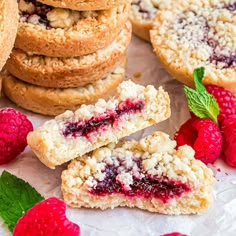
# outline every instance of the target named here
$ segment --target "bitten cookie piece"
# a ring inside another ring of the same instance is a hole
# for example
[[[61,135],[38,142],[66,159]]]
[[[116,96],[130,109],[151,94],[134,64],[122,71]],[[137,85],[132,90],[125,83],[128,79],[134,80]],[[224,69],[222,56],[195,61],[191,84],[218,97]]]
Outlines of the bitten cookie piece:
[[[125,56],[131,37],[131,26],[130,22],[127,22],[118,37],[108,47],[101,49],[94,53],[83,56],[77,57],[64,58],[40,56],[41,55],[29,55],[21,50],[19,49],[14,49],[6,65],[7,70],[13,75],[22,80],[29,83],[45,87],[62,88],[78,87],[105,77],[114,70],[117,65],[121,63]]]
[[[102,10],[111,8],[116,7],[123,4],[129,3],[132,0],[94,0],[90,1],[86,0],[39,0],[39,2],[56,7],[66,8],[70,9],[79,10]]]
[[[111,44],[118,35],[124,26],[127,20],[130,7],[130,4],[120,5],[122,6],[101,11],[77,11],[61,8],[55,8],[51,6],[40,3],[34,0],[19,0],[20,18],[20,22],[15,44],[15,47],[21,49],[26,52],[30,52],[36,54],[54,57],[72,57],[84,55],[94,52]]]
[[[117,95],[108,101],[101,99],[94,105],[82,105],[76,112],[68,111],[47,122],[28,135],[28,144],[33,151],[44,164],[51,168],[66,162],[102,146],[106,145],[111,142],[117,142],[117,140],[128,135],[169,118],[170,114],[170,102],[168,94],[160,87],[157,91],[151,84],[146,87],[136,84],[131,81],[124,81],[119,86],[117,90]]]
[[[200,161],[194,158],[194,151],[191,147],[186,145],[180,147],[176,150],[176,142],[171,140],[167,134],[158,131],[139,141],[128,141],[116,144],[110,144],[72,161],[67,168],[62,174],[62,190],[65,202],[72,207],[81,207],[106,209],[120,206],[135,207],[153,212],[172,215],[201,213],[207,209],[213,200],[213,188],[214,180],[212,171],[208,168]]]
[[[171,1],[172,0],[132,0],[131,4],[131,8],[130,15],[129,17],[132,23],[132,25],[133,33],[139,37],[147,41],[150,41],[150,34],[149,32],[152,27],[153,22],[156,14],[159,9],[164,9],[168,7]]]
[[[5,63],[13,47],[17,31],[18,25],[18,11],[17,2],[14,0],[1,0],[0,3],[0,46],[1,50],[0,55],[0,70],[1,70]]]
[[[79,108],[82,104],[89,104],[94,103],[100,98],[105,98],[114,92],[117,87],[123,80],[125,72],[125,62],[122,66],[118,66],[113,72],[103,79],[98,80],[93,83],[90,83],[83,86],[72,88],[66,88],[62,89],[58,88],[49,88],[33,85],[22,81],[10,75],[1,75],[3,78],[3,90],[6,96],[11,100],[21,107],[34,112],[46,115],[50,115],[54,116],[62,113],[68,110],[75,110]]]
[[[216,84],[236,93],[236,9],[234,0],[217,0],[213,1],[201,0],[197,1],[191,0],[184,1],[178,0],[172,2],[171,10],[162,10],[157,13],[153,28],[150,33],[151,35],[151,42],[158,57],[168,72],[175,78],[185,84],[190,86],[194,86],[192,73],[195,67],[205,66],[206,71],[203,83],[208,84]]]

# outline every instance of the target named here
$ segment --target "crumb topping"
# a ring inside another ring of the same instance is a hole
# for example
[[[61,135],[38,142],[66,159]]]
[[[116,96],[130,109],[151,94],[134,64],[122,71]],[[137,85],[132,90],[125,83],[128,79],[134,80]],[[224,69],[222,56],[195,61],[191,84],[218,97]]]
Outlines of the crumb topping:
[[[153,20],[158,10],[161,9],[165,8],[169,3],[172,0],[132,0],[131,5],[132,9],[132,13],[133,13],[135,18],[140,19],[145,21],[149,21]]]
[[[103,21],[103,15],[105,11],[79,11],[62,8],[57,8],[38,2],[35,0],[18,0],[19,6],[20,18],[20,22],[25,23],[30,23],[35,25],[39,25],[47,29],[57,28],[64,29],[69,29],[75,27],[79,21],[87,21],[88,19],[94,21],[99,21],[99,20]],[[125,9],[125,6],[121,6],[116,9],[118,15]]]
[[[235,0],[222,1],[218,0],[207,4],[203,1],[196,2],[188,1],[188,3],[177,3],[181,6],[176,7],[173,11],[163,11],[157,18],[161,20],[155,22],[155,31],[157,34],[155,39],[157,44],[162,44],[165,38],[165,43],[170,49],[168,53],[170,54],[168,58],[169,60],[173,60],[173,56],[171,54],[176,53],[183,63],[187,61],[195,66],[195,67],[203,64],[203,62],[208,65],[209,64],[218,69],[225,69],[235,67],[236,63],[236,13],[235,8],[236,4]]]

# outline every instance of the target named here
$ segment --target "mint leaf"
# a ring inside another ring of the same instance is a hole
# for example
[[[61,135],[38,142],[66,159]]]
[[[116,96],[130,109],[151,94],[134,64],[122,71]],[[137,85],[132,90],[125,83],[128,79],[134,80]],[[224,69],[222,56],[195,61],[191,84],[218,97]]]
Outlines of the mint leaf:
[[[213,99],[211,95],[206,93],[200,93],[186,86],[184,86],[185,95],[186,95],[188,103],[189,110],[194,113],[194,114],[200,118],[209,118],[215,122],[216,124],[217,122],[217,117],[219,113],[219,108],[217,102]]]
[[[190,111],[200,118],[209,118],[215,122],[216,124],[217,122],[217,117],[219,113],[219,106],[217,102],[210,93],[208,93],[205,87],[202,83],[202,80],[204,76],[204,71],[205,71],[203,67],[202,67],[195,69],[193,74],[196,90],[190,88],[186,86],[184,86],[184,91],[187,98],[187,100]]]
[[[3,218],[4,222],[8,227],[10,231],[12,231],[16,223],[21,216],[29,209],[37,203],[44,199],[30,184],[4,170],[0,178],[0,216]]]
[[[199,67],[201,68],[196,68],[194,71],[193,75],[194,77],[194,81],[196,89],[199,92],[206,92],[206,89],[202,83],[203,77],[204,77],[205,69],[204,67]]]

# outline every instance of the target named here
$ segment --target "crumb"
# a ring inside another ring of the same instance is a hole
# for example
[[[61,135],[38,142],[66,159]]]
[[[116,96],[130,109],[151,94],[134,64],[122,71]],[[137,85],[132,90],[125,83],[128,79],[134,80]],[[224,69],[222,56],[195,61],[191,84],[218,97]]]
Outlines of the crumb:
[[[134,72],[133,75],[135,78],[140,78],[141,76],[141,72]]]

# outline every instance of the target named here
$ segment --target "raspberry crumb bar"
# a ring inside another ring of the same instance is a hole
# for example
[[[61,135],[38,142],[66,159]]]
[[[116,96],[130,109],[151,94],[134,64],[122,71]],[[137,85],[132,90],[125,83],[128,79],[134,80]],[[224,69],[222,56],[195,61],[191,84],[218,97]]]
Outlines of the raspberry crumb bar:
[[[76,112],[68,111],[47,122],[28,135],[28,144],[42,162],[47,166],[51,168],[66,162],[102,146],[106,145],[111,142],[117,142],[117,140],[128,135],[169,118],[170,114],[170,102],[168,94],[161,87],[157,90],[151,84],[146,87],[136,84],[131,81],[124,81],[118,86],[117,95],[108,101],[101,99],[94,105],[82,105]]]
[[[153,28],[150,32],[151,40],[155,52],[165,68],[172,76],[181,82],[190,86],[194,87],[192,72],[194,68],[202,66],[207,70],[203,82],[206,84],[215,84],[236,93],[236,16],[236,4],[235,0],[213,0],[215,1],[201,0],[197,1],[193,0],[177,0],[171,2],[170,9],[159,10],[153,22]]]
[[[208,208],[213,199],[213,188],[214,180],[212,171],[208,168],[201,161],[194,159],[194,150],[189,146],[185,145],[180,147],[176,150],[176,142],[171,140],[167,134],[158,131],[139,141],[128,141],[116,144],[110,144],[94,151],[80,158],[75,159],[69,164],[68,169],[62,172],[62,190],[66,203],[73,207],[82,207],[108,209],[120,206],[135,207],[153,212],[176,215],[181,214],[197,214],[202,212]]]

